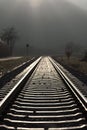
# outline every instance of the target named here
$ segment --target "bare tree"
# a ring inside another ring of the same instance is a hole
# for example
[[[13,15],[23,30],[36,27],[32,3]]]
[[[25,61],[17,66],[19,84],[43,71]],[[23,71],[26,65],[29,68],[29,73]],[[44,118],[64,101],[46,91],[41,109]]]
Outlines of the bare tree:
[[[65,53],[68,59],[68,61],[73,53],[74,47],[74,43],[72,42],[68,42],[66,45],[65,49]]]
[[[5,57],[9,56],[9,51],[10,53],[8,45],[3,41],[0,39],[0,57]]]
[[[73,56],[79,56],[81,54],[82,46],[81,47],[80,43],[68,42],[65,47],[65,53],[68,59],[68,61],[73,54],[75,55]]]
[[[13,50],[16,39],[17,41],[18,36],[16,32],[14,27],[9,27],[11,28],[7,28],[3,30],[0,36],[2,40],[6,42],[9,47],[10,51],[10,55],[12,55]]]

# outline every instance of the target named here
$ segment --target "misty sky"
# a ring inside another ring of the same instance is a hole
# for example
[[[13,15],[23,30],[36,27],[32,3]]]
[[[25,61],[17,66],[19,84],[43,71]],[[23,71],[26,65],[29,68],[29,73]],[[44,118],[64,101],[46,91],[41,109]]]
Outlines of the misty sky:
[[[39,48],[46,51],[48,50],[52,52],[59,52],[63,50],[64,46],[68,41],[72,41],[76,43],[80,44],[83,46],[87,46],[87,0],[0,0],[0,31],[4,28],[8,27],[13,26],[15,27],[20,37],[19,41],[16,44],[15,48],[17,53],[23,52],[24,54],[24,51],[26,43],[29,43],[31,46],[31,48]],[[21,49],[16,49],[19,47]],[[20,51],[20,52],[17,51],[21,50]]]

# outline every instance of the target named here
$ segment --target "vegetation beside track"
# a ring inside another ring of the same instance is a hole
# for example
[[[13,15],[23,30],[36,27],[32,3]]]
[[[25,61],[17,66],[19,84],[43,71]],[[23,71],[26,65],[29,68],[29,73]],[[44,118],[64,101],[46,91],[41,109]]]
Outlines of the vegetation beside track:
[[[0,61],[0,77],[6,73],[10,71],[16,67],[31,59],[33,57],[20,57],[22,58],[8,60],[4,61]]]
[[[58,61],[63,65],[65,65],[70,68],[75,70],[84,74],[87,74],[87,62],[86,61],[82,61],[81,58],[75,57],[71,57],[68,61],[67,57],[62,57],[64,56],[60,57],[56,57],[58,56],[54,57],[57,61]]]

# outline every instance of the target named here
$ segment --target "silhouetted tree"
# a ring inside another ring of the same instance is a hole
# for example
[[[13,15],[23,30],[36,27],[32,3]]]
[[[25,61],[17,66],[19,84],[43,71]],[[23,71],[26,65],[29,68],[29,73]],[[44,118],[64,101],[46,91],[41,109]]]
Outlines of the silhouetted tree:
[[[9,56],[9,52],[10,52],[8,45],[3,41],[0,39],[0,57],[5,57]]]
[[[72,42],[68,42],[66,45],[65,49],[65,53],[68,59],[70,59],[71,56],[73,52],[72,45],[73,45]]]
[[[12,55],[13,50],[16,39],[17,41],[18,36],[16,32],[14,27],[9,27],[11,28],[7,28],[3,30],[0,36],[2,40],[6,42],[9,47],[10,51],[10,55]]]
[[[76,44],[73,42],[68,42],[65,47],[65,53],[68,59],[68,61],[74,52],[75,54],[75,55],[79,53],[77,52],[79,52],[81,48],[80,45]]]

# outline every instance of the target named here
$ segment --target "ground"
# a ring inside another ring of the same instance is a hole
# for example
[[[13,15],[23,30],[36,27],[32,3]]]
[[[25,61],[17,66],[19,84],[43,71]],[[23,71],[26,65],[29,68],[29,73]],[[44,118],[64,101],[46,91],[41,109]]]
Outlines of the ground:
[[[81,61],[81,58],[75,57],[71,57],[68,61],[67,57],[63,56],[64,57],[57,57],[56,59],[63,64],[68,66],[73,69],[84,74],[87,74],[87,62],[83,61]]]
[[[32,58],[30,57],[9,57],[11,58],[6,58],[0,59],[0,77],[9,71],[10,71],[14,68],[20,65],[30,59]]]

